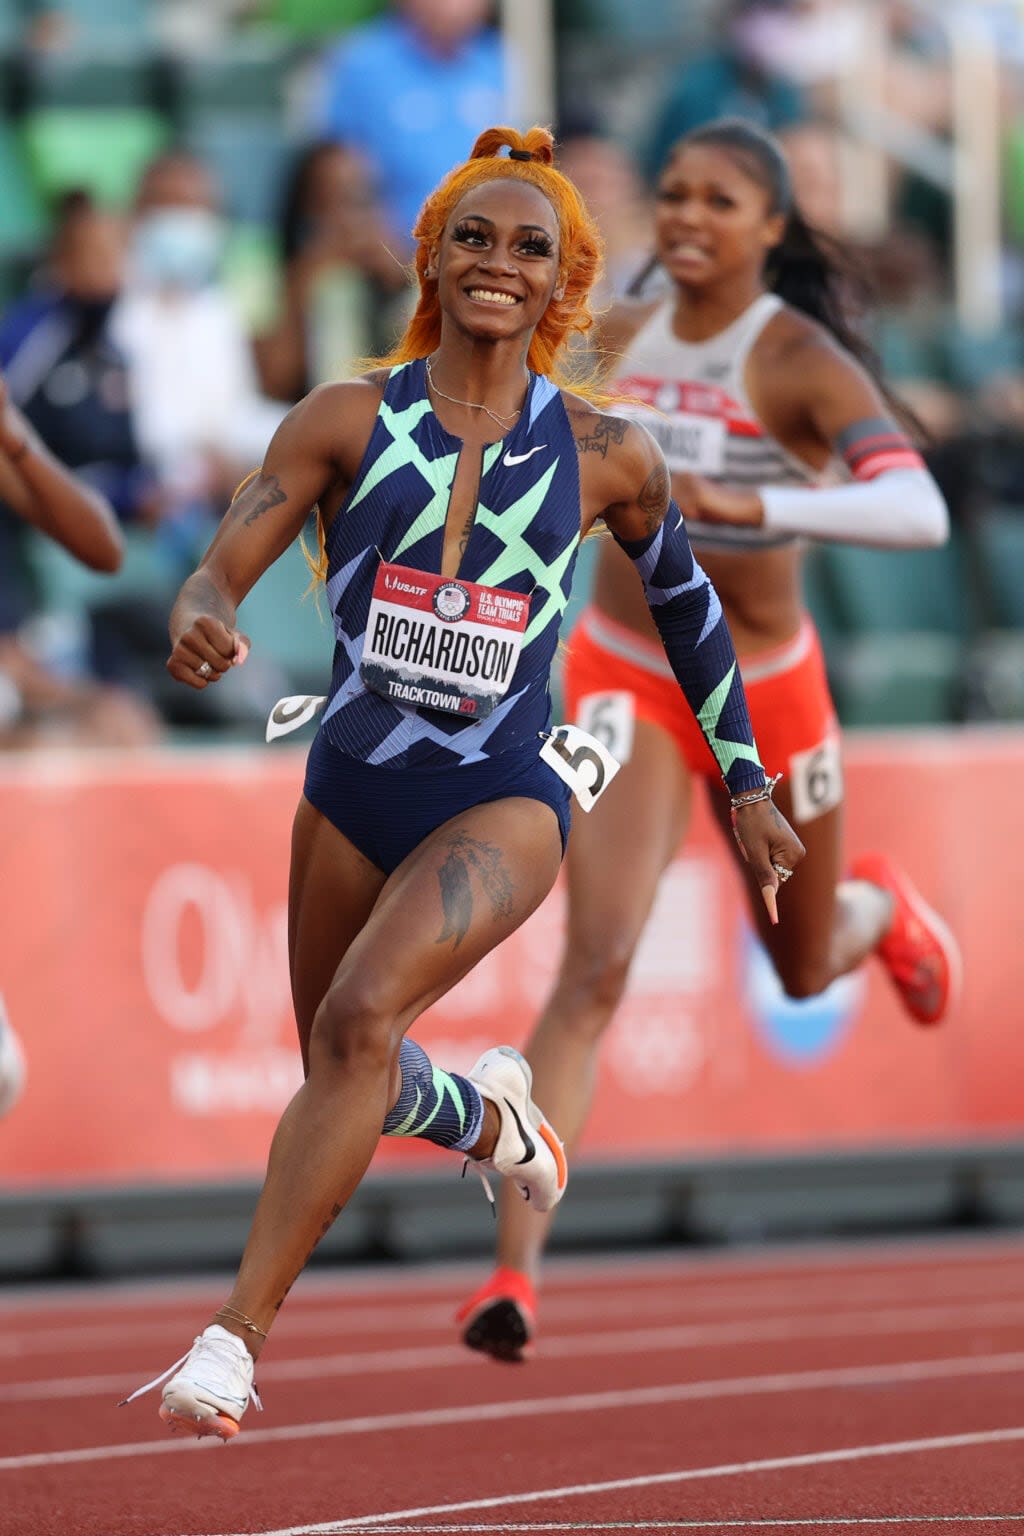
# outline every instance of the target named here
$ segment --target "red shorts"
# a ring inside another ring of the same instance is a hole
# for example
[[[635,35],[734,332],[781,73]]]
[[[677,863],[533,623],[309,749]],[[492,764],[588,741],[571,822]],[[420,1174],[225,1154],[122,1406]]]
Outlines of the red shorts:
[[[570,637],[564,675],[567,718],[600,736],[621,761],[628,759],[634,718],[660,726],[673,740],[690,771],[718,780],[721,772],[661,648],[589,606],[581,616]],[[793,797],[794,821],[808,821],[842,801],[842,784],[838,726],[817,631],[806,616],[796,636],[771,650],[739,661],[757,746],[768,775],[783,772]]]

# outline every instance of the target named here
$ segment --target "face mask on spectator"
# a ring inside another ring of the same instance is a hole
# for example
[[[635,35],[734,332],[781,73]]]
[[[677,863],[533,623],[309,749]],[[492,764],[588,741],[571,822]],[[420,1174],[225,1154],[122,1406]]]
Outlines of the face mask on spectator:
[[[208,209],[181,207],[156,209],[141,216],[135,232],[132,250],[132,265],[138,279],[148,285],[195,291],[213,281],[217,274],[224,246],[224,228],[220,218]]]

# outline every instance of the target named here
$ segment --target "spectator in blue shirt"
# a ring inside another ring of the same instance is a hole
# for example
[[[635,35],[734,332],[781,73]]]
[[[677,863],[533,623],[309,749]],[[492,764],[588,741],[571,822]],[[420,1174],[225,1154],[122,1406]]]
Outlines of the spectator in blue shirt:
[[[133,429],[127,362],[112,337],[108,323],[123,282],[126,233],[119,217],[95,206],[85,192],[71,192],[59,210],[50,255],[42,282],[6,312],[0,324],[0,363],[6,374],[10,395],[50,450],[114,505],[119,521],[130,521],[138,517],[153,488],[143,465]]]
[[[424,198],[454,165],[465,160],[477,134],[491,122],[507,120],[509,108],[502,43],[499,34],[488,23],[490,0],[395,0],[387,15],[352,30],[326,61],[321,121],[316,128],[364,154],[374,173],[391,236],[403,256],[410,252],[410,232]]]

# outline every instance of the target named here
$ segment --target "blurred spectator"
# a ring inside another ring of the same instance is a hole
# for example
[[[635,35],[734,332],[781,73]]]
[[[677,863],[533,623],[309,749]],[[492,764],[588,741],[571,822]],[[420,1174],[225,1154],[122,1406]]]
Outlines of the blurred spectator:
[[[840,134],[830,123],[809,120],[783,131],[778,136],[783,147],[789,169],[794,198],[808,222],[813,228],[838,239],[843,235],[840,189]]]
[[[658,113],[643,166],[651,182],[657,177],[673,144],[697,124],[722,116],[740,116],[770,130],[780,130],[804,118],[807,109],[803,92],[792,78],[779,72],[775,40],[779,24],[786,22],[790,0],[726,0],[720,21],[718,42],[707,52],[686,62]]]
[[[477,134],[485,127],[510,116],[504,56],[499,33],[487,24],[492,7],[488,0],[394,0],[387,15],[354,29],[327,59],[320,128],[327,135],[362,152],[372,168],[392,236],[404,259],[411,248],[410,232],[426,195],[454,165],[465,159]]]
[[[152,489],[151,479],[143,467],[133,427],[126,362],[111,334],[111,314],[123,286],[126,240],[123,222],[117,215],[97,208],[85,193],[68,194],[57,216],[51,250],[37,289],[11,307],[0,323],[0,366],[5,370],[10,395],[53,453],[109,499],[122,521],[130,521],[138,515]]]
[[[159,517],[164,531],[180,539],[183,557],[191,559],[244,473],[259,462],[284,408],[261,397],[250,343],[219,274],[226,232],[217,191],[204,163],[183,150],[172,150],[157,157],[145,170],[137,194],[128,283],[112,317],[113,332],[129,363],[135,424],[140,446],[156,473],[163,503]]]
[[[299,153],[285,189],[279,232],[283,289],[276,326],[257,339],[256,350],[264,391],[277,399],[295,402],[319,382],[344,376],[352,361],[383,349],[389,341],[390,299],[409,288],[405,269],[387,247],[382,217],[373,197],[365,165],[359,155],[332,140],[320,140]]]
[[[150,706],[128,692],[102,684],[84,672],[80,630],[72,615],[37,611],[24,537],[30,529],[63,546],[74,559],[95,570],[110,573],[119,567],[123,549],[112,506],[54,459],[25,416],[9,401],[6,385],[0,382],[0,749],[44,744],[132,746],[154,741],[160,730]]]
[[[620,145],[593,126],[580,123],[579,127],[568,126],[558,151],[558,166],[578,187],[597,222],[605,242],[605,273],[594,294],[594,308],[600,308],[623,296],[650,259],[653,242],[651,208],[644,184],[631,158]]]

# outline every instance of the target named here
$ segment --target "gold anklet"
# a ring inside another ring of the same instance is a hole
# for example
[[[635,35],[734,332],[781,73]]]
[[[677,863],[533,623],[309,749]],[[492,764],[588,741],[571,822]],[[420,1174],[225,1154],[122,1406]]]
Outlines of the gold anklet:
[[[228,1305],[223,1305],[216,1310],[214,1316],[224,1315],[233,1321],[239,1323],[248,1331],[258,1335],[264,1339],[268,1337],[267,1333],[263,1330],[248,1316]]]

